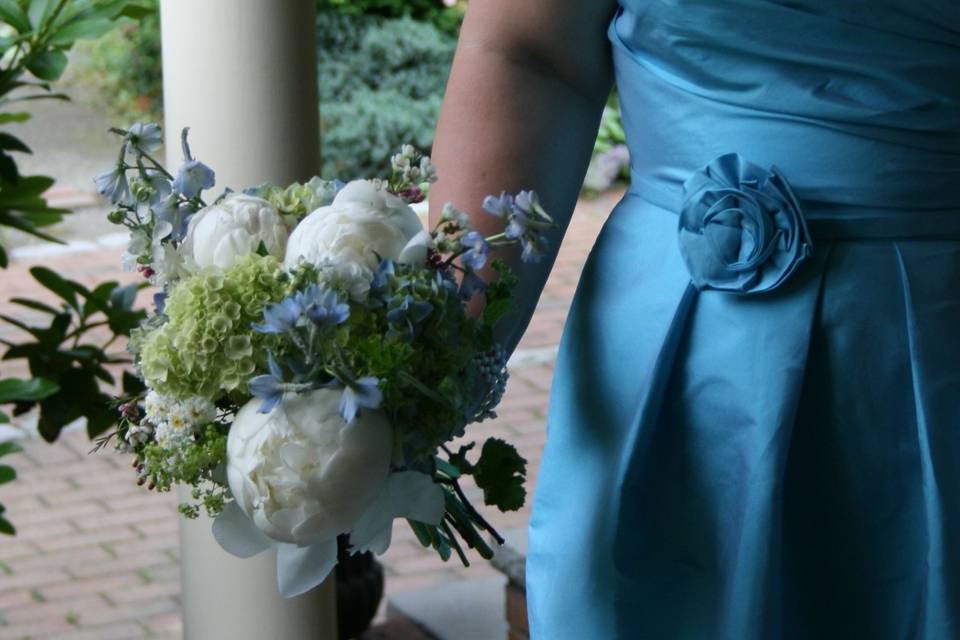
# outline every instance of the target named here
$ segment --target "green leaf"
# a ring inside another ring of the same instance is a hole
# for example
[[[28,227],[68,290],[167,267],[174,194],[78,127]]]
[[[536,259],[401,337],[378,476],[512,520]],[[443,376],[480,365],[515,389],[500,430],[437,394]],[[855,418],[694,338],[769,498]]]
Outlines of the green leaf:
[[[30,272],[37,281],[46,288],[56,294],[70,306],[79,312],[81,311],[75,292],[75,288],[70,283],[55,272],[45,267],[38,266],[30,269]]]
[[[131,4],[123,9],[120,14],[120,16],[127,17],[138,21],[150,16],[156,15],[157,11],[156,7],[152,7],[144,5]]]
[[[19,3],[14,0],[0,0],[0,21],[5,22],[21,33],[26,33],[31,31],[31,26],[27,14],[24,12]]]
[[[480,459],[476,465],[474,475],[477,485],[483,490],[485,503],[491,506],[495,506],[502,511],[515,511],[523,507],[526,496],[524,485],[526,473],[526,460],[520,456],[515,447],[500,439],[490,438],[485,443],[482,449]]]
[[[54,81],[58,80],[62,75],[67,65],[68,61],[66,54],[62,51],[58,49],[53,49],[43,52],[37,56],[30,59],[27,65],[28,70],[41,80]]]
[[[11,454],[23,452],[23,448],[20,445],[13,441],[7,441],[0,443],[0,457]]]
[[[0,268],[7,268],[9,263],[8,257],[6,251],[2,245],[0,245]]]
[[[0,465],[0,484],[4,484],[12,481],[16,479],[16,471],[11,467],[7,465]]]
[[[0,516],[0,533],[11,535],[15,535],[15,529],[12,524],[1,515]]]
[[[26,112],[10,112],[6,113],[0,113],[0,125],[12,123],[21,123],[30,120],[31,114]]]
[[[142,380],[138,376],[127,370],[124,370],[122,374],[122,388],[124,393],[128,395],[135,395],[146,391],[146,387]]]
[[[460,469],[439,457],[435,457],[435,462],[438,470],[445,474],[452,479],[458,479],[461,475]]]
[[[36,31],[46,22],[53,10],[56,4],[56,0],[30,0],[28,11],[28,18]]]
[[[60,310],[54,308],[46,304],[36,300],[21,298],[10,298],[10,303],[25,307],[37,311],[53,315],[60,313]]]
[[[113,20],[106,18],[92,18],[94,19],[79,20],[69,23],[55,33],[50,40],[51,45],[66,46],[71,44],[76,40],[97,38],[112,30],[115,25]]]
[[[11,184],[16,183],[19,179],[19,171],[16,162],[13,157],[5,152],[0,151],[0,179]]]
[[[0,411],[0,424],[5,424],[10,422],[10,418],[4,412]]]
[[[54,382],[41,378],[26,380],[11,378],[0,380],[0,404],[15,402],[33,402],[41,400],[57,392],[59,388]]]
[[[257,248],[256,253],[258,256],[265,257],[269,255],[269,251],[265,243],[261,240]]]
[[[476,443],[473,442],[469,444],[461,447],[457,453],[450,456],[450,463],[459,470],[461,474],[469,475],[474,473],[474,466],[467,459],[466,454],[475,447]]]
[[[32,153],[30,149],[24,143],[14,136],[0,131],[0,149],[4,149],[14,151],[18,151],[26,153]]]

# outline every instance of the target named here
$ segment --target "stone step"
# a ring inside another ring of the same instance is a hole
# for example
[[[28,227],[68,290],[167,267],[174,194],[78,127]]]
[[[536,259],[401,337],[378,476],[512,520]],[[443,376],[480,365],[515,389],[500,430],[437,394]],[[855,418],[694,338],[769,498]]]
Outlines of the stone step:
[[[463,581],[445,583],[414,591],[399,594],[389,599],[387,607],[388,620],[409,620],[437,640],[499,640],[507,638],[507,625],[505,620],[504,595],[507,582],[506,577],[497,576]]]

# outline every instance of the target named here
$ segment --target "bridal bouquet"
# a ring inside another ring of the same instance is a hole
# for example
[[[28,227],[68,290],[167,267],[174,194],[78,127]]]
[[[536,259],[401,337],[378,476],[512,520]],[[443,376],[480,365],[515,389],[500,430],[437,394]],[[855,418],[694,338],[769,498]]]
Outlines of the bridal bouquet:
[[[492,417],[508,380],[504,353],[494,340],[494,327],[509,310],[516,278],[501,260],[491,261],[497,277],[489,283],[479,276],[492,248],[519,243],[524,260],[537,260],[545,244],[544,231],[554,225],[532,192],[486,198],[483,209],[504,221],[504,232],[488,237],[471,228],[467,215],[448,205],[435,229],[425,230],[410,205],[422,201],[436,176],[432,162],[407,145],[393,158],[390,179],[257,186],[238,193],[228,190],[208,204],[202,193],[214,186],[215,172],[192,156],[185,129],[182,140],[185,162],[173,176],[150,155],[161,143],[159,126],[137,124],[124,131],[117,165],[96,178],[98,190],[115,204],[109,220],[129,228],[131,240],[123,262],[139,271],[156,287],[155,310],[130,338],[139,381],[119,401],[116,447],[133,455],[139,483],[164,492],[179,482],[193,487],[193,501],[179,506],[185,517],[196,517],[202,508],[214,518],[213,533],[225,550],[244,558],[276,546],[278,553],[278,584],[283,595],[295,596],[322,582],[337,562],[338,537],[348,536],[349,551],[383,553],[390,545],[393,519],[406,518],[420,542],[449,560],[454,551],[467,566],[466,546],[488,559],[493,553],[481,532],[499,536],[469,501],[459,482],[471,475],[488,505],[507,511],[524,504],[525,460],[506,441],[488,438],[477,454],[472,444],[453,450],[449,442],[464,435],[466,425]],[[468,315],[465,304],[475,295],[486,296],[481,317]]]

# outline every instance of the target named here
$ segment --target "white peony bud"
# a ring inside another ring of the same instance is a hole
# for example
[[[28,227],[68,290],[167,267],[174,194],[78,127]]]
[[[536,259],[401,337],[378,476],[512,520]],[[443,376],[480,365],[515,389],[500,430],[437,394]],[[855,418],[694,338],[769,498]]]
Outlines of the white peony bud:
[[[196,213],[190,222],[180,250],[192,271],[212,267],[227,269],[240,257],[256,252],[262,243],[269,254],[280,258],[284,257],[288,234],[279,214],[267,200],[242,194],[230,194],[218,204],[209,206]]]

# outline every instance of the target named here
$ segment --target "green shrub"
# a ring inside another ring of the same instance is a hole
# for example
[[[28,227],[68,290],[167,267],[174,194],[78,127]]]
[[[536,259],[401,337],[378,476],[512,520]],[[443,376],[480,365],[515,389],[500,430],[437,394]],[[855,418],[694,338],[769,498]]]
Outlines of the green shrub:
[[[450,34],[456,35],[462,22],[466,0],[462,0],[449,7],[441,0],[317,0],[317,12],[331,12],[349,16],[378,16],[391,18],[406,17],[428,22]]]
[[[125,122],[140,120],[160,120],[162,112],[161,42],[158,7],[156,0],[149,0],[148,5],[153,11],[136,23],[128,24],[85,46],[88,58],[79,75],[81,81],[98,89],[112,114]]]
[[[319,16],[320,52],[321,121],[323,152],[322,176],[329,178],[379,175],[389,167],[389,158],[401,144],[409,143],[427,151],[430,147],[457,40],[429,23],[406,18],[388,19],[367,16],[358,18],[328,13]]]

